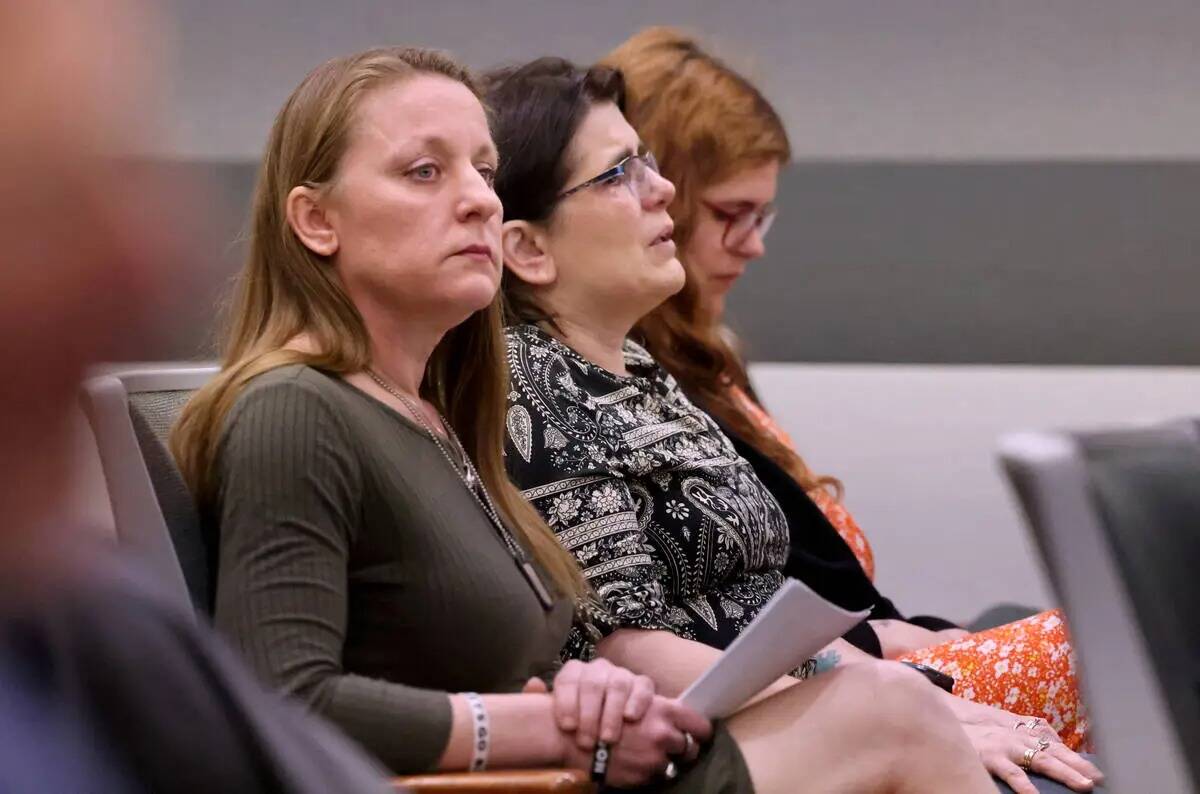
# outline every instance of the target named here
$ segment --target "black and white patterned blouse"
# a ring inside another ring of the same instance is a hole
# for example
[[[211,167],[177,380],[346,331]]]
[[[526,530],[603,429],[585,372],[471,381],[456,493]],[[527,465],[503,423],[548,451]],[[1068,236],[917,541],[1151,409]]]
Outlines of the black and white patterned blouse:
[[[591,363],[534,325],[520,325],[507,330],[507,354],[512,380],[507,417],[506,461],[513,479],[552,527],[561,543],[573,553],[618,626],[661,629],[720,648],[727,647],[783,583],[781,570],[788,554],[788,525],[778,503],[711,418],[693,405],[670,376],[639,345],[626,341],[625,362],[630,375],[621,377]],[[577,630],[567,653],[587,656],[589,639]],[[606,621],[597,621],[600,634],[612,628]]]

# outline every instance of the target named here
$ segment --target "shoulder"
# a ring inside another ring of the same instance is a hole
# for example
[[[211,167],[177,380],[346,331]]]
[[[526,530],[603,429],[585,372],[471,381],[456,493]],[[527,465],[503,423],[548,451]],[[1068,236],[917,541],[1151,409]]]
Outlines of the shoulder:
[[[526,324],[505,329],[508,339],[508,361],[513,382],[520,390],[531,390],[545,397],[552,396],[555,402],[575,403],[594,409],[593,401],[624,389],[621,379],[585,358],[561,341],[534,325]]]
[[[510,364],[515,363],[517,357],[523,358],[532,355],[540,357],[552,352],[557,344],[555,340],[535,325],[529,324],[520,324],[506,327],[504,331],[507,351],[509,358]]]
[[[586,402],[588,394],[587,366],[570,349],[538,327],[531,324],[509,326],[505,331],[509,371],[514,390],[509,400],[531,399],[535,402],[564,403]]]
[[[353,388],[342,384],[336,377],[305,366],[289,366],[275,369],[254,377],[238,395],[223,423],[217,454],[218,471],[225,487],[230,487],[240,480],[248,487],[261,482],[264,466],[277,475],[300,474],[317,460],[336,464],[338,472],[353,482],[362,464],[364,449],[369,448],[372,434],[367,403],[354,400]],[[231,468],[247,467],[256,474],[249,483],[244,476],[230,477]]]
[[[235,407],[248,402],[267,400],[295,399],[311,402],[331,403],[338,400],[340,388],[334,377],[302,364],[295,364],[275,368],[254,377],[248,382],[235,402]]]
[[[252,378],[237,396],[226,420],[226,433],[236,432],[240,425],[251,424],[261,429],[277,427],[284,432],[292,432],[312,425],[341,427],[346,413],[351,410],[345,389],[335,377],[304,365],[290,365],[273,369]]]

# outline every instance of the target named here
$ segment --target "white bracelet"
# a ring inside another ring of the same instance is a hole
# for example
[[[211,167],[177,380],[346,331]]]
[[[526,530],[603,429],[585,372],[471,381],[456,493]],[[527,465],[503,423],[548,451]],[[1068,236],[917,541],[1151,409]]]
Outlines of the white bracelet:
[[[465,692],[463,696],[471,710],[473,731],[472,754],[469,769],[472,773],[486,770],[490,746],[490,730],[488,714],[482,698],[475,692]]]

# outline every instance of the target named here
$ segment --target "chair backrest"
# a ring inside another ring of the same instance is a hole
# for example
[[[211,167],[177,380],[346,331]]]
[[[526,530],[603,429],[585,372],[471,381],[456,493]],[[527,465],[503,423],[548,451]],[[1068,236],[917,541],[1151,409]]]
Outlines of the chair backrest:
[[[204,612],[211,610],[213,560],[196,506],[166,446],[171,428],[190,395],[218,372],[216,365],[195,365],[115,370],[85,381],[81,401],[94,433],[114,519],[119,544],[145,558],[181,600]]]
[[[1029,522],[1051,580],[1068,615],[1098,749],[1112,791],[1152,790],[1190,792],[1200,784],[1200,658],[1200,444],[1195,423],[1173,423],[1164,426],[1085,433],[1023,433],[1002,438],[999,455]]]

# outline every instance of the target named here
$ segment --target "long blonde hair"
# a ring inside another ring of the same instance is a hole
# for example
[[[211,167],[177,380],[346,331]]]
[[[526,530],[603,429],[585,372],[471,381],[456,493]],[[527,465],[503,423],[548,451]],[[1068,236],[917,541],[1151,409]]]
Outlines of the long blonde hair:
[[[791,159],[790,145],[782,121],[767,100],[750,82],[700,47],[693,38],[672,28],[656,27],[640,31],[610,53],[600,62],[623,73],[626,91],[625,116],[660,163],[661,173],[676,186],[676,195],[668,211],[675,223],[674,239],[679,251],[684,251],[694,229],[702,191],[745,168],[772,161],[784,164]],[[653,356],[703,408],[786,470],[807,491],[824,488],[840,496],[841,483],[833,477],[815,474],[795,451],[758,424],[733,396],[729,387],[736,386],[757,403],[744,365],[728,329],[701,316],[696,280],[689,277],[684,288],[638,322],[635,332]]]
[[[225,419],[250,380],[281,365],[302,364],[341,375],[362,371],[370,364],[370,343],[364,322],[325,259],[301,244],[286,219],[287,194],[297,185],[322,186],[332,182],[346,147],[357,107],[368,92],[421,73],[440,75],[461,82],[479,97],[479,90],[468,70],[441,52],[412,48],[379,48],[326,62],[309,74],[290,96],[275,119],[259,173],[252,208],[248,258],[239,277],[224,336],[221,372],[189,401],[172,433],[171,450],[193,494],[204,508],[215,498],[215,463]],[[446,334],[431,355],[421,387],[422,395],[438,408],[461,439],[507,524],[515,531],[564,595],[575,597],[585,592],[584,578],[572,556],[556,540],[553,533],[507,477],[502,456],[508,382],[499,298]],[[303,334],[308,352],[287,347],[289,341]]]

